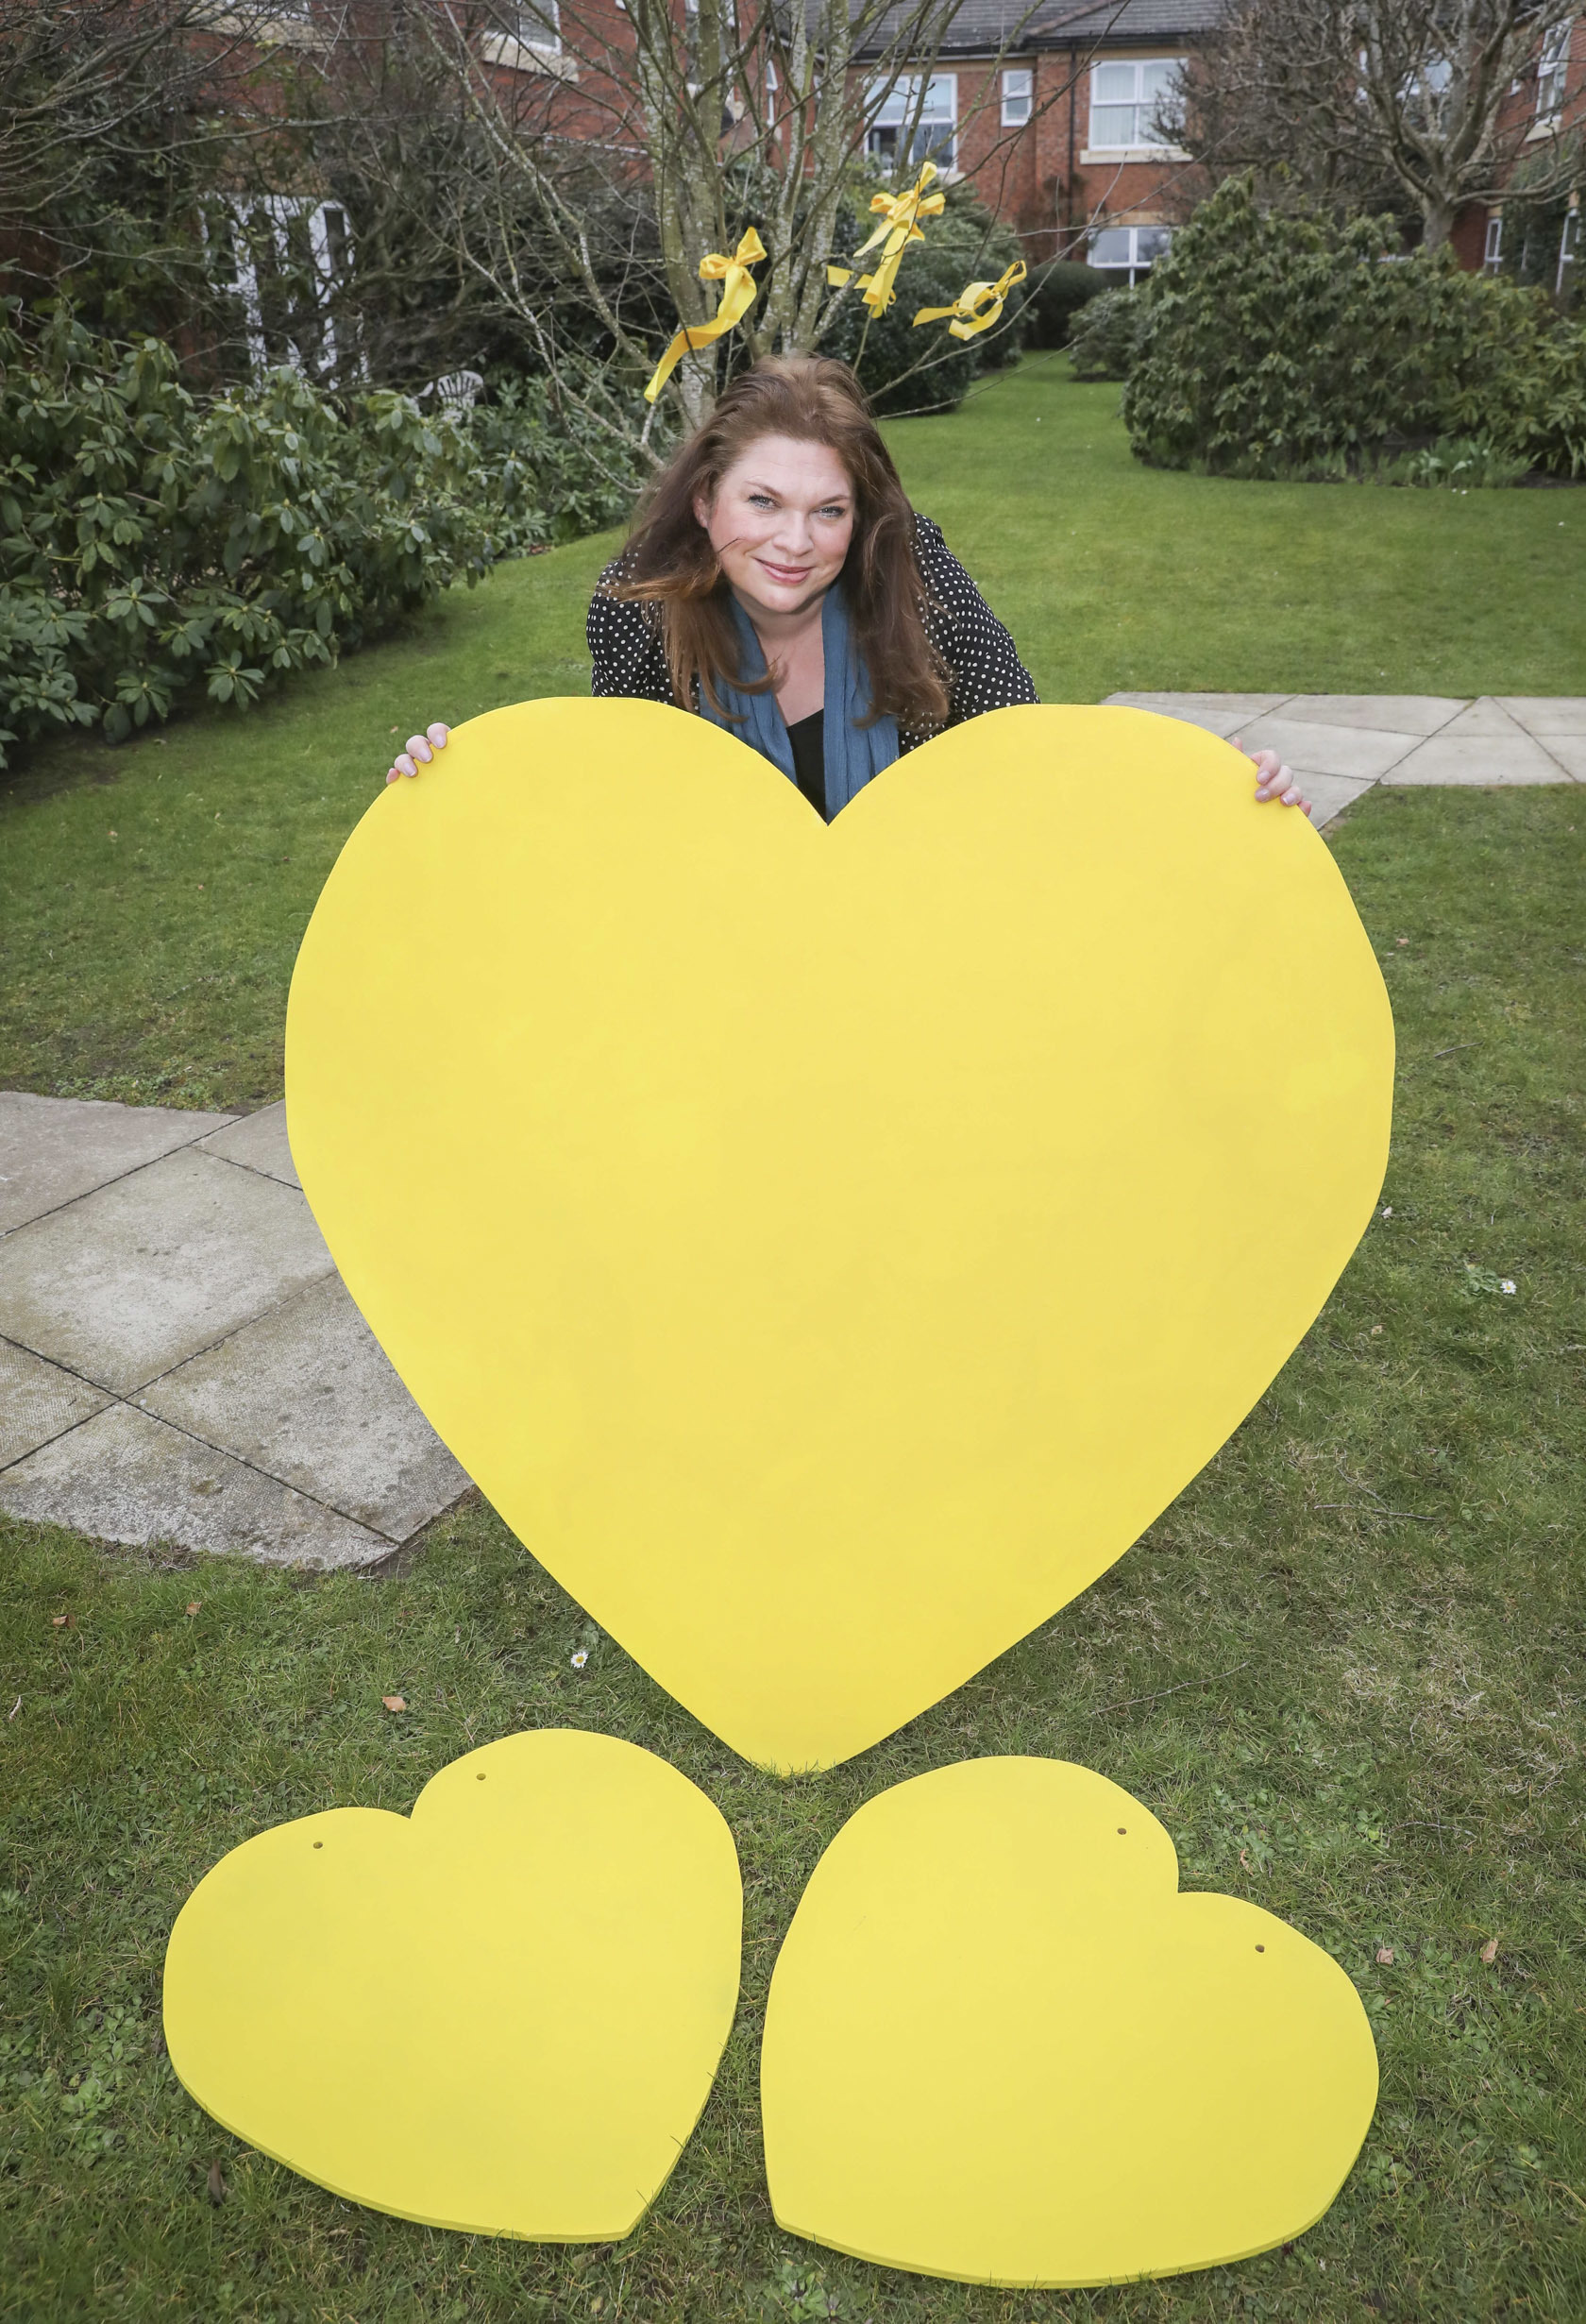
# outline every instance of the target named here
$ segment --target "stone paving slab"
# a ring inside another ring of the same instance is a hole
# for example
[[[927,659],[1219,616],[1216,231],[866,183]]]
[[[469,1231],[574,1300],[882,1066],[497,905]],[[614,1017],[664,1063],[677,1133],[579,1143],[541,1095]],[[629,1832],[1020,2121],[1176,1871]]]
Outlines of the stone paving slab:
[[[27,1351],[0,1339],[0,1470],[100,1411],[111,1400],[107,1394]]]
[[[259,1559],[322,1569],[366,1567],[392,1555],[393,1542],[295,1490],[121,1402],[0,1472],[0,1505],[20,1518],[63,1525],[98,1539],[143,1547],[163,1542],[195,1552],[232,1552]]]
[[[1577,782],[1586,783],[1586,731],[1577,734],[1550,731],[1544,737],[1546,750],[1567,775]]]
[[[1343,728],[1361,727],[1412,737],[1426,737],[1435,733],[1464,708],[1463,698],[1404,696],[1366,696],[1320,695],[1288,697],[1278,706],[1286,719]]]
[[[1586,781],[1586,697],[1468,698],[1330,695],[1243,698],[1212,693],[1120,694],[1108,698],[1112,704],[1151,708],[1243,742],[1247,749],[1275,748],[1302,780],[1318,825],[1325,824],[1375,784],[1500,786]],[[1242,715],[1248,705],[1263,704],[1256,715]]]
[[[410,1399],[337,1276],[312,1286],[162,1379],[138,1398],[139,1405],[400,1542],[454,1502],[470,1483]]]
[[[137,1108],[110,1102],[42,1097],[25,1093],[0,1092],[0,1236],[234,1121],[231,1114],[190,1112],[162,1108]]]
[[[1540,738],[1560,735],[1586,737],[1586,697],[1525,697],[1521,698],[1495,698],[1503,709],[1528,733]]]
[[[1446,732],[1427,740],[1384,773],[1384,786],[1504,786],[1558,784],[1570,779],[1553,754],[1511,723],[1510,733],[1476,734]]]
[[[1247,723],[1241,738],[1247,751],[1273,748],[1298,772],[1339,777],[1367,783],[1377,781],[1416,748],[1418,738],[1399,732],[1358,725],[1337,725],[1291,718],[1287,711]]]
[[[238,1120],[200,1141],[200,1149],[256,1171],[288,1186],[300,1189],[300,1182],[292,1160],[287,1132],[285,1100]]]
[[[140,1387],[332,1269],[332,1262],[300,1194],[217,1158],[184,1148],[94,1192],[0,1240],[0,1334],[120,1395]]]

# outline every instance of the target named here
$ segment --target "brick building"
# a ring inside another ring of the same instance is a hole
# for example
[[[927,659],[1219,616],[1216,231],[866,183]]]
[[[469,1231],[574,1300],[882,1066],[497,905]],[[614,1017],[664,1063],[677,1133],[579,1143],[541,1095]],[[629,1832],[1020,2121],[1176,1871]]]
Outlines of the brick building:
[[[1049,0],[1031,14],[999,0],[966,0],[934,63],[922,104],[917,79],[885,103],[869,135],[872,153],[885,160],[930,158],[972,180],[985,200],[1024,238],[1030,258],[1072,254],[1129,283],[1141,278],[1167,245],[1181,208],[1173,194],[1190,162],[1173,134],[1178,90],[1217,22],[1220,0]],[[896,152],[904,116],[919,120],[910,157]]]

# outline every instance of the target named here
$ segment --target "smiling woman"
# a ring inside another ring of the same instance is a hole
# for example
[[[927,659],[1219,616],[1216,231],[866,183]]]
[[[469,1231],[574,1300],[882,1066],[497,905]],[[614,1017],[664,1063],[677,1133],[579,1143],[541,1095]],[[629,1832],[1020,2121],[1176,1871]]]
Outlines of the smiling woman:
[[[624,694],[676,704],[739,731],[830,819],[873,775],[931,735],[986,710],[1038,699],[1010,637],[930,522],[912,510],[852,370],[830,358],[794,357],[764,361],[739,376],[653,488],[623,556],[603,574],[588,617],[596,694]]]

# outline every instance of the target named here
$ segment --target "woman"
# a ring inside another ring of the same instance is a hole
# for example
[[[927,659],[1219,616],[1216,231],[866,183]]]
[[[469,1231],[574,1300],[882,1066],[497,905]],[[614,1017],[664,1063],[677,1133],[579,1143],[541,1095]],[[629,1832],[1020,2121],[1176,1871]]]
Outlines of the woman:
[[[877,773],[933,735],[990,710],[1038,699],[1010,638],[931,520],[913,512],[853,372],[828,357],[768,358],[740,373],[650,491],[624,553],[602,574],[587,615],[595,696],[636,697],[685,708],[734,732],[783,771],[828,822]],[[1259,754],[1257,798],[1308,807],[1274,752]],[[448,728],[438,723],[411,738],[386,777],[410,776],[447,741]]]

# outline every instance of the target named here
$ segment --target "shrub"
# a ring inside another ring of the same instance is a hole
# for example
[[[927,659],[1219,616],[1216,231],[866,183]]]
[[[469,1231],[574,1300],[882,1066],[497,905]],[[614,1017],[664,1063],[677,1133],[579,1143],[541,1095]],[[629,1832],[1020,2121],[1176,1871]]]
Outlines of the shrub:
[[[1039,348],[1056,348],[1069,344],[1074,319],[1087,305],[1107,290],[1107,277],[1085,263],[1070,261],[1052,261],[1032,271],[1024,312],[1027,345]]]
[[[0,324],[0,744],[68,725],[96,726],[117,740],[202,686],[211,700],[245,708],[277,674],[332,660],[460,578],[473,582],[498,557],[616,514],[633,481],[596,465],[580,438],[552,423],[544,382],[510,390],[478,415],[424,414],[411,399],[385,390],[362,394],[338,409],[293,371],[271,372],[260,387],[199,400],[181,382],[173,352],[157,338],[122,348],[95,338],[64,308],[32,349]]]
[[[1127,381],[1139,356],[1147,325],[1147,291],[1142,287],[1105,290],[1089,301],[1072,323],[1069,343],[1071,360],[1075,377],[1083,381]]]
[[[1016,236],[999,225],[967,187],[949,186],[945,213],[923,221],[923,241],[907,246],[900,266],[892,307],[866,326],[866,309],[851,292],[820,350],[853,364],[878,415],[889,416],[956,407],[980,371],[999,367],[1016,359],[1022,344],[1025,285],[1013,287],[1001,321],[990,332],[969,341],[955,340],[944,321],[913,329],[913,316],[921,308],[953,304],[971,280],[996,280],[1021,253]],[[843,264],[877,222],[868,209],[840,216],[834,248]]]
[[[1559,324],[1544,337],[1526,373],[1501,431],[1505,444],[1529,465],[1576,479],[1586,477],[1586,321],[1573,320]]]
[[[1155,463],[1254,478],[1373,472],[1393,452],[1443,436],[1482,436],[1508,445],[1517,413],[1529,410],[1550,316],[1543,299],[1508,282],[1464,273],[1447,248],[1397,257],[1392,221],[1260,212],[1248,178],[1226,180],[1197,211],[1151,277],[1145,341],[1125,390],[1123,408],[1135,452]]]

